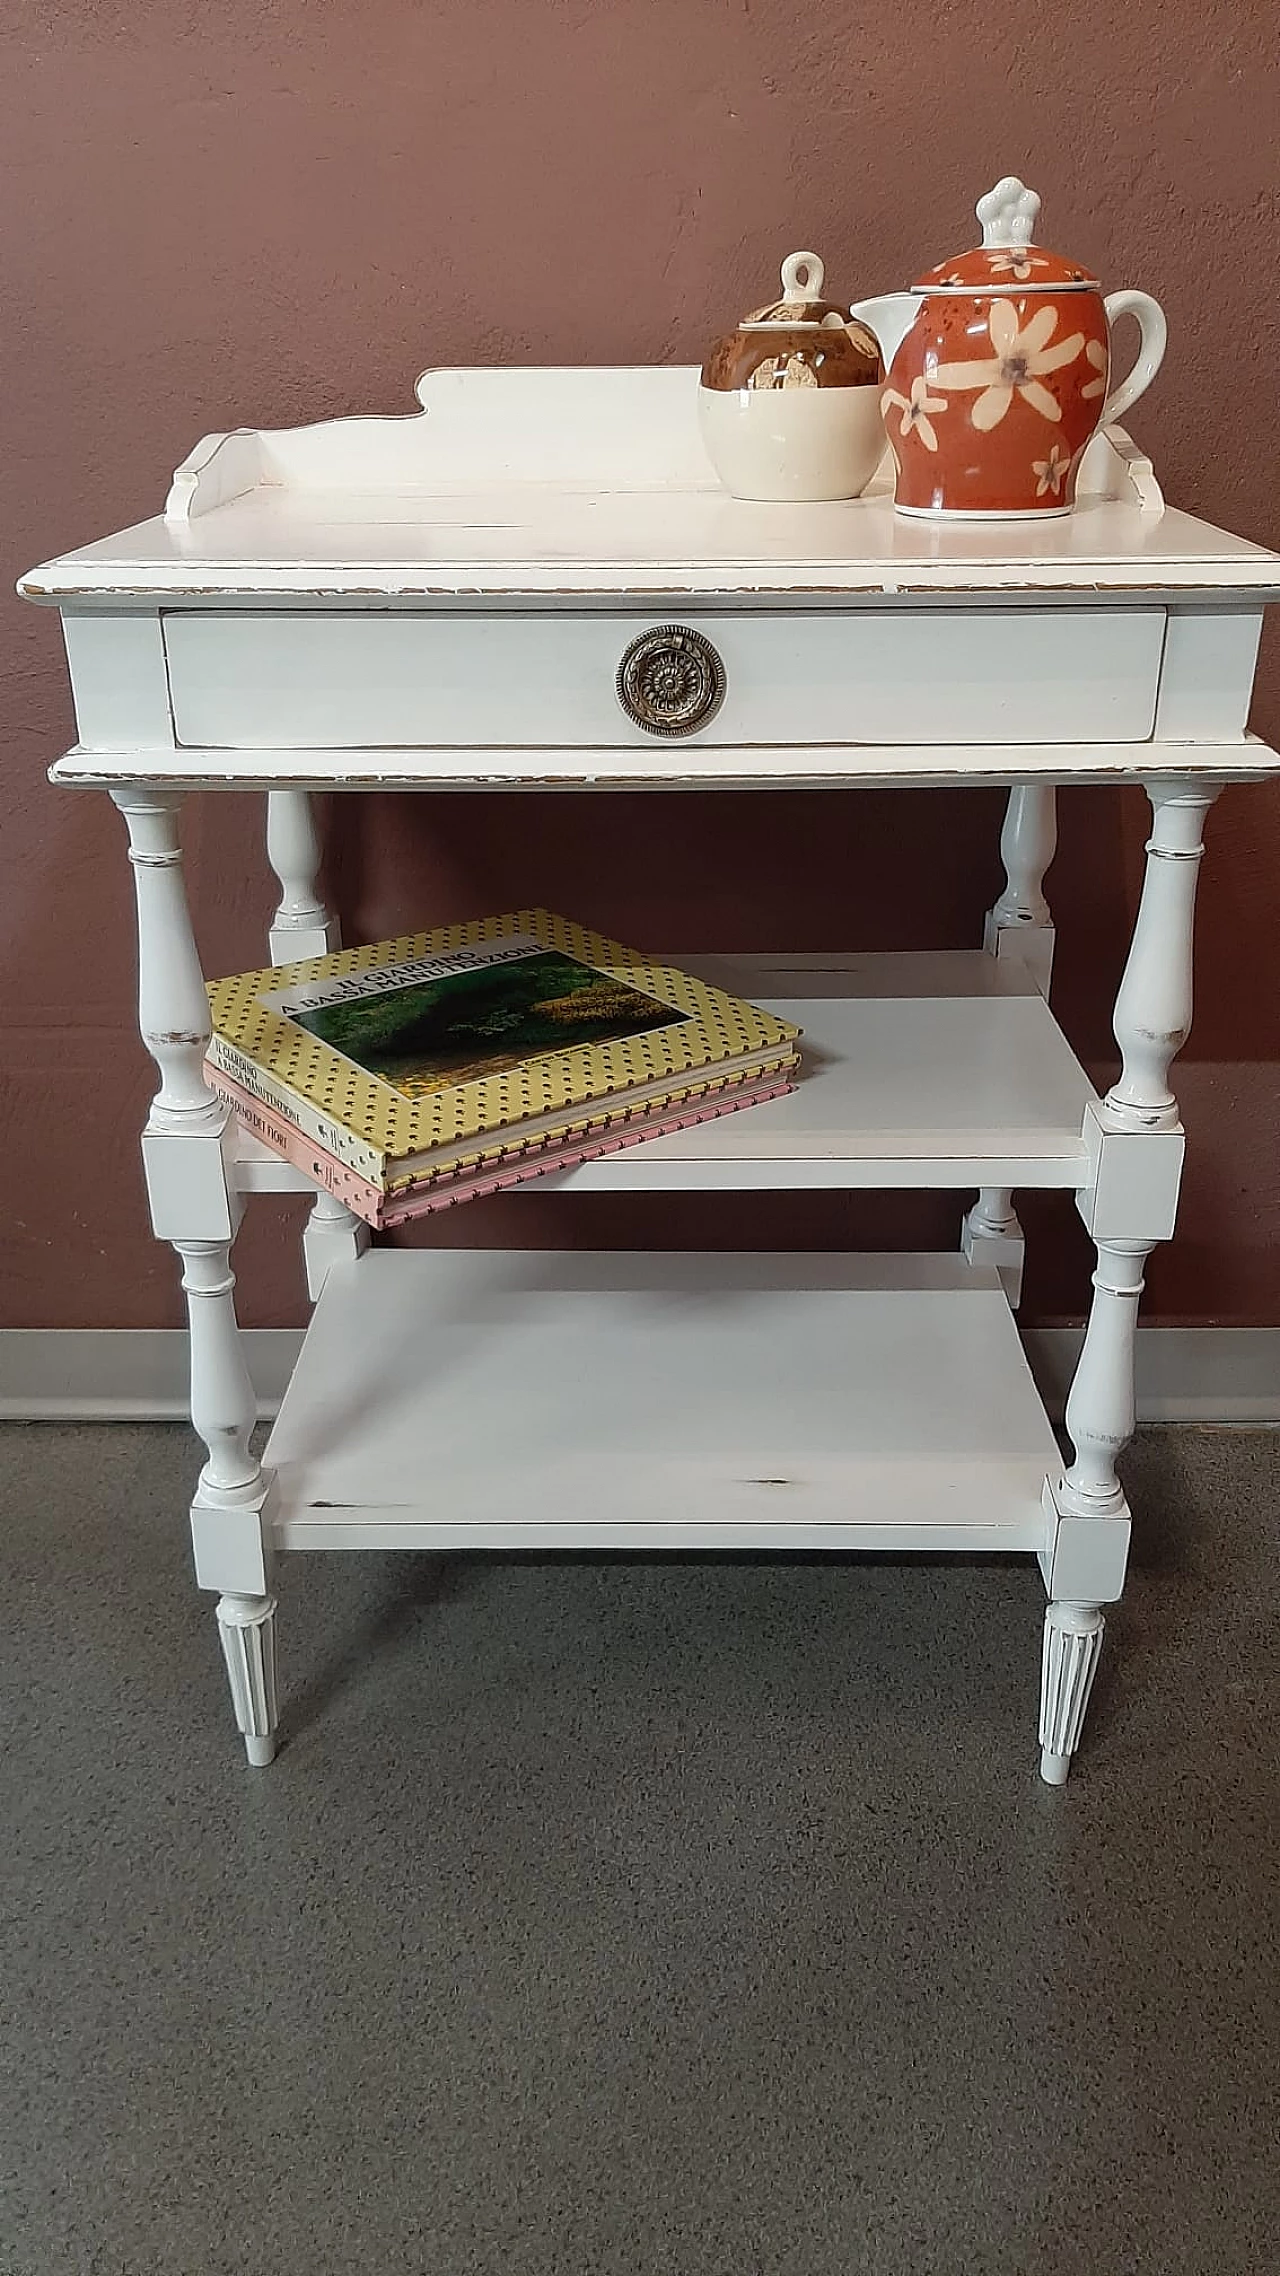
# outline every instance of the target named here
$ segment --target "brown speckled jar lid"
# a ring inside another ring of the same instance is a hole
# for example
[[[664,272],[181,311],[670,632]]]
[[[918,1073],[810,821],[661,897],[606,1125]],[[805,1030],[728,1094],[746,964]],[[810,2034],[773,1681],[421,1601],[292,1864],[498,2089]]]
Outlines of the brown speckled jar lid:
[[[824,264],[815,253],[799,252],[788,256],[780,271],[784,297],[742,319],[736,331],[712,345],[702,369],[702,386],[716,392],[734,392],[740,389],[829,388],[879,384],[884,374],[877,343],[869,329],[823,298]]]
[[[781,266],[782,299],[749,314],[741,320],[743,326],[786,324],[790,328],[797,324],[844,323],[844,310],[822,297],[826,266],[816,254],[801,251],[788,256]]]

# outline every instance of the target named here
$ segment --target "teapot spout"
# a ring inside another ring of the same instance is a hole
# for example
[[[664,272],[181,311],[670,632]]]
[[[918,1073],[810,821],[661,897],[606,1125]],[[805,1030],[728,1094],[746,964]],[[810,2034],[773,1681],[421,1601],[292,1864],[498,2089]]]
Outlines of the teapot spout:
[[[891,365],[898,348],[912,321],[918,305],[910,292],[897,292],[870,298],[853,305],[850,312],[852,317],[868,327],[876,337],[886,371]]]

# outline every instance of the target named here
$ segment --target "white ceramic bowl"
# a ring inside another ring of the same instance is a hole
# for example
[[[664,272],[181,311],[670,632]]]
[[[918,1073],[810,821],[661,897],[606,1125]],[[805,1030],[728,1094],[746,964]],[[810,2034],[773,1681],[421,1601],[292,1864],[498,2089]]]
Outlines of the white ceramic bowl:
[[[878,385],[838,387],[741,388],[722,392],[699,386],[699,421],[704,444],[720,481],[732,495],[747,500],[806,502],[850,499],[860,494],[870,481],[886,448]]]

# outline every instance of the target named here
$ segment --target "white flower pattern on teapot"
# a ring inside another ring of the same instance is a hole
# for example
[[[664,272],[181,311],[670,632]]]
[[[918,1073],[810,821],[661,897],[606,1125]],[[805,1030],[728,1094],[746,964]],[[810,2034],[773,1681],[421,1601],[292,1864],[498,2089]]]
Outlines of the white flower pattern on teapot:
[[[1043,377],[1075,361],[1086,344],[1082,330],[1050,346],[1060,313],[1054,305],[1041,306],[1025,325],[1020,325],[1019,311],[1011,301],[997,299],[989,311],[988,330],[995,357],[925,367],[928,379],[940,389],[982,389],[970,412],[973,426],[985,432],[999,424],[1010,408],[1015,391],[1044,418],[1058,423],[1063,416],[1061,402],[1043,383]]]
[[[1018,517],[1071,511],[1080,462],[1092,433],[1122,416],[1156,375],[1167,332],[1162,312],[1148,294],[1126,291],[1105,297],[1089,270],[1033,242],[1041,201],[1016,177],[1009,176],[978,202],[983,243],[924,273],[907,294],[891,294],[858,303],[851,313],[876,329],[888,366],[880,408],[896,464],[895,505],[899,512],[932,516]],[[1111,388],[1110,326],[1122,314],[1134,314],[1143,330],[1142,351],[1127,380]]]

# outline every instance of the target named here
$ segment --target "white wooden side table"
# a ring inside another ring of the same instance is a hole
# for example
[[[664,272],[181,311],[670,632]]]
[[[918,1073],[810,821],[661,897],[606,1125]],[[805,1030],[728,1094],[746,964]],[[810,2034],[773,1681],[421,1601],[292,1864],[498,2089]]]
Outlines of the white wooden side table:
[[[52,779],[107,788],[126,819],[138,906],[141,1034],[161,1077],[142,1143],[154,1229],[180,1253],[190,1318],[193,1422],[208,1451],[191,1509],[197,1580],[211,1590],[249,1761],[275,1752],[274,1573],[281,1553],[311,1549],[547,1546],[1008,1552],[1038,1557],[1047,1590],[1040,1730],[1042,1776],[1061,1784],[1078,1741],[1109,1604],[1124,1587],[1130,1521],[1115,1462],[1133,1426],[1133,1338],[1146,1254],[1173,1231],[1184,1139],[1168,1070],[1190,1024],[1193,907],[1204,817],[1220,786],[1280,769],[1245,727],[1263,604],[1280,597],[1280,557],[1165,508],[1149,465],[1118,429],[1090,444],[1076,513],[1058,522],[937,527],[895,519],[884,475],[856,503],[789,507],[737,503],[717,489],[697,438],[691,370],[476,371],[427,374],[417,415],[209,437],[178,470],[163,516],[34,570],[20,589],[62,611],[80,735]],[[182,878],[177,818],[186,790],[261,787],[281,899],[269,937],[275,962],[331,951],[339,934],[320,897],[310,790],[916,785],[1007,784],[1002,891],[978,950],[941,955],[733,958],[704,967],[804,1026],[808,1072],[793,1096],[561,1173],[566,1191],[940,1187],[970,1196],[956,1255],[931,1257],[469,1254],[370,1250],[359,1222],[321,1193],[304,1236],[313,1318],[261,1465],[250,1444],[255,1404],[236,1326],[230,1253],[249,1195],[315,1189],[246,1135],[202,1078],[208,1009]],[[1154,813],[1143,892],[1114,1018],[1123,1071],[1099,1098],[1047,1003],[1054,932],[1042,884],[1055,847],[1055,784],[1143,782]],[[1013,1322],[1023,1253],[1015,1191],[1069,1189],[1098,1251],[1088,1326],[1066,1416],[1074,1457],[1064,1469]],[[666,625],[699,630],[721,655],[727,688],[719,711],[675,737],[652,734],[622,708],[615,674],[631,640]]]

